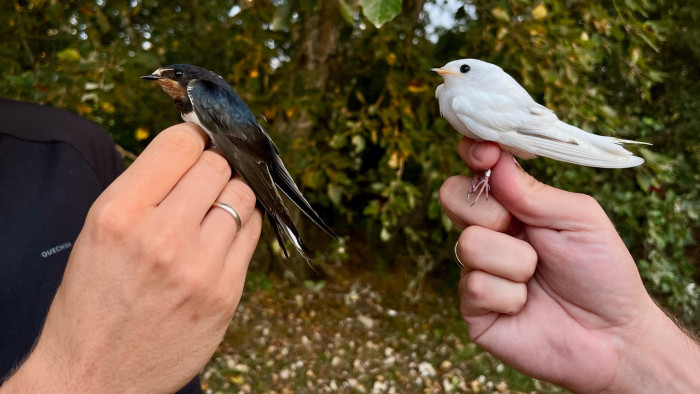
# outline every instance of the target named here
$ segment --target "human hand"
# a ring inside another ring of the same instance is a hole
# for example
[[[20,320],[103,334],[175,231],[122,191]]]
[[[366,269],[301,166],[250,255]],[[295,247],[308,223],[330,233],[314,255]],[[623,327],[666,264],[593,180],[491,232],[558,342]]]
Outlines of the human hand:
[[[204,150],[207,136],[193,123],[183,123],[161,132],[140,156],[98,199],[92,207],[70,257],[64,277],[49,311],[45,325],[35,350],[3,388],[12,391],[13,387],[21,392],[174,392],[193,378],[209,359],[221,341],[240,299],[248,265],[260,235],[262,215],[255,207],[255,195],[238,176],[231,179],[231,170],[225,159],[211,150]],[[238,211],[243,225],[239,232],[232,216],[222,209],[210,209],[215,201],[226,203]]]
[[[562,191],[540,183],[520,169],[511,154],[503,152],[494,143],[476,143],[464,138],[457,147],[461,157],[472,170],[492,169],[490,198],[481,198],[473,208],[465,201],[470,178],[458,176],[447,179],[440,191],[440,199],[446,213],[457,226],[464,229],[458,241],[458,257],[468,267],[460,281],[461,312],[473,341],[509,365],[533,377],[554,382],[574,391],[644,391],[659,392],[676,389],[681,391],[700,388],[700,348],[681,331],[654,303],[645,290],[634,262],[612,224],[596,201],[589,196]]]

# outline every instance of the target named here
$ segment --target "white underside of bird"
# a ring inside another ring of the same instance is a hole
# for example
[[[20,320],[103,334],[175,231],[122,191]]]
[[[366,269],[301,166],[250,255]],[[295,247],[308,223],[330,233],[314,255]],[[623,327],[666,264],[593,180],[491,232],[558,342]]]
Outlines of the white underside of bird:
[[[585,166],[605,168],[623,168],[641,165],[645,161],[622,147],[623,143],[645,143],[592,134],[563,122],[549,109],[535,102],[521,86],[498,66],[474,59],[465,59],[451,62],[436,71],[445,79],[445,83],[437,87],[435,95],[439,102],[441,113],[455,129],[464,135],[477,141],[490,141],[498,143],[502,148],[513,153],[519,158],[528,159],[540,156]],[[465,64],[469,67],[466,73],[459,71]]]

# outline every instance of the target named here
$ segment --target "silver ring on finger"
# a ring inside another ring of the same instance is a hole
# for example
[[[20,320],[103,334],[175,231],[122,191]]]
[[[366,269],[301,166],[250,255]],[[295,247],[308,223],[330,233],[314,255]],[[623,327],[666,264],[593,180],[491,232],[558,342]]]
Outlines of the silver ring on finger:
[[[454,248],[454,257],[455,261],[459,266],[462,270],[466,270],[467,268],[461,261],[458,255],[457,250],[459,243],[460,242],[456,242]]]
[[[230,206],[224,203],[216,201],[212,205],[212,207],[217,207],[222,209],[230,214],[234,219],[236,223],[237,227],[237,231],[241,232],[240,231],[242,226],[241,219],[238,213]]]

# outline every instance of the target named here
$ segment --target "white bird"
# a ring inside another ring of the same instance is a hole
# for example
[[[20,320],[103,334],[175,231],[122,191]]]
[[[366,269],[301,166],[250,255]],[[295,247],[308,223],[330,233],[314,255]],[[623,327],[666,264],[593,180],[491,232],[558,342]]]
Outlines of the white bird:
[[[648,144],[640,142],[593,134],[563,122],[549,109],[533,100],[526,90],[498,66],[477,59],[463,59],[450,62],[440,68],[431,69],[443,77],[445,83],[438,86],[435,93],[443,117],[462,134],[477,141],[490,141],[498,143],[502,149],[509,151],[519,158],[528,159],[540,156],[584,166],[607,168],[626,168],[640,165],[645,161],[622,147],[622,143]],[[477,199],[485,191],[488,199],[490,168],[482,175],[477,174],[472,180],[467,197],[478,190]]]

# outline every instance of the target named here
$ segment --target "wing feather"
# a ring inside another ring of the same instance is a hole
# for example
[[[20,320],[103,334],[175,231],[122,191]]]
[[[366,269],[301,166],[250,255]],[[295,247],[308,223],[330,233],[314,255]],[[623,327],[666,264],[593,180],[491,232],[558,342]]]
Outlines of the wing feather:
[[[221,149],[230,166],[238,172],[255,194],[260,205],[265,209],[282,249],[287,257],[286,249],[281,239],[280,233],[287,235],[303,257],[308,261],[308,250],[301,240],[295,225],[278,191],[268,166],[279,155],[276,148],[267,134],[259,125],[251,112],[234,91],[205,80],[192,80],[188,86],[188,92],[195,112],[203,127],[209,131],[217,147]]]
[[[452,102],[452,108],[461,122],[473,133],[484,140],[500,142],[500,134],[504,132],[517,131],[522,131],[547,138],[565,141],[570,140],[566,135],[552,131],[551,126],[559,120],[552,111],[536,103],[528,97],[531,102],[524,105],[510,95],[492,93],[480,95],[456,95]]]
[[[287,256],[286,250],[279,234],[284,233],[307,261],[309,252],[302,241],[285,205],[277,189],[279,187],[303,213],[326,232],[337,239],[335,235],[314,210],[299,190],[280,158],[278,149],[252,113],[232,88],[203,80],[192,80],[188,86],[188,91],[194,110],[203,126],[209,131],[217,147],[221,148],[228,162],[243,178],[255,193],[259,202],[265,209],[282,248]]]

